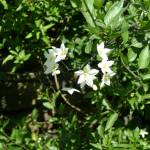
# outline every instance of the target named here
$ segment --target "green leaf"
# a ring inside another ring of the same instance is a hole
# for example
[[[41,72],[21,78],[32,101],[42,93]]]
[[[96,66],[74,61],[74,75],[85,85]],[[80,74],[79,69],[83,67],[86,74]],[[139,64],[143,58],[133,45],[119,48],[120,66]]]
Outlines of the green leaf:
[[[108,11],[113,4],[112,1],[108,1],[107,3],[106,1],[105,7],[105,11],[108,12]]]
[[[75,8],[79,7],[81,2],[79,1],[81,0],[70,0],[70,2],[73,8]]]
[[[150,99],[150,94],[146,94],[141,97],[144,99]]]
[[[104,99],[103,99],[102,103],[104,107],[105,106],[107,110],[111,110],[111,106],[108,100]]]
[[[144,0],[144,3],[145,7],[149,8],[150,6],[150,1],[148,0]]]
[[[150,80],[150,74],[145,74],[147,75],[142,75],[142,79],[145,80]]]
[[[128,21],[127,23],[124,19],[122,26],[122,34],[121,35],[123,39],[123,43],[126,43],[128,41],[129,37],[128,26]]]
[[[103,0],[94,0],[94,6],[99,9],[101,8],[103,4]]]
[[[35,109],[33,109],[32,114],[32,118],[36,120],[37,119],[39,114],[38,115],[38,111],[35,107]]]
[[[121,144],[117,143],[116,147],[118,147],[116,149],[114,148],[113,150],[121,150],[119,149],[123,150],[127,150],[127,148],[131,148],[131,144],[127,144],[119,143]]]
[[[8,9],[8,6],[6,0],[0,0],[0,2],[4,7],[4,9]]]
[[[28,39],[32,37],[34,35],[32,33],[28,33],[25,38],[26,39]]]
[[[137,57],[137,53],[134,52],[132,48],[129,48],[128,51],[127,55],[128,59],[129,62],[133,62],[136,58]]]
[[[123,39],[123,43],[124,43],[128,42],[129,34],[129,33],[130,32],[126,31],[121,34],[121,35]]]
[[[99,135],[102,137],[104,136],[104,127],[101,125],[99,125],[97,129]]]
[[[119,19],[123,11],[122,7],[123,9],[123,6],[124,0],[123,0],[119,2],[118,1],[113,4],[109,9],[107,13],[104,18],[104,23],[105,23],[107,27],[112,25],[112,24],[115,20],[116,22],[118,18]]]
[[[106,124],[105,131],[111,128],[114,124],[118,118],[118,113],[113,113],[109,118]]]
[[[149,88],[149,84],[147,83],[143,83],[142,86],[143,84],[143,89],[145,93],[148,92]]]
[[[4,146],[1,142],[0,144],[0,148],[1,150],[4,149]]]
[[[147,68],[150,63],[150,55],[149,46],[146,46],[141,52],[139,56],[138,65],[140,69],[143,69]]]
[[[121,53],[120,52],[120,56],[122,60],[125,65],[128,65],[128,60],[127,56],[126,56]]]
[[[46,43],[45,44],[49,45],[49,40],[48,36],[43,35],[45,36],[42,37],[42,41]]]
[[[40,38],[40,36],[41,32],[36,32],[36,39],[39,40]]]
[[[51,110],[52,108],[53,110],[53,104],[49,102],[45,102],[44,101],[43,106]]]
[[[8,149],[11,150],[22,150],[22,148],[18,146],[14,145],[8,145]]]
[[[13,55],[9,55],[3,60],[2,64],[4,64],[9,61],[14,59],[14,56]]]
[[[11,134],[11,139],[15,139],[15,140],[17,144],[21,144],[21,143],[23,139],[23,132],[20,132],[22,131],[16,128],[14,128]]]
[[[142,48],[143,46],[141,42],[138,42],[136,38],[134,36],[132,40],[132,45],[131,46],[138,48]]]
[[[87,0],[81,0],[82,2],[81,11],[87,22],[90,26],[95,27],[95,22],[94,18],[96,17],[96,9],[95,11],[94,7],[93,3],[94,5],[94,0],[90,0],[86,1]]]
[[[99,150],[102,150],[102,145],[99,143],[94,144],[96,143],[90,143],[90,145]]]
[[[87,43],[85,47],[85,53],[90,54],[92,49],[93,43],[94,42],[91,41],[87,42]]]
[[[43,27],[44,32],[48,32],[46,31],[55,25],[54,23],[53,23],[51,23]]]

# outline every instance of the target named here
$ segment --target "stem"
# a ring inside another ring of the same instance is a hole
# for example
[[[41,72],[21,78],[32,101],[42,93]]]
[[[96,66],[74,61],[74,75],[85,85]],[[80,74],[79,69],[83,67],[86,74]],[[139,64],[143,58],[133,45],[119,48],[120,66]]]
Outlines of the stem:
[[[138,76],[132,71],[131,71],[129,67],[127,66],[126,65],[121,57],[121,61],[123,65],[126,69],[126,71],[127,69],[129,73],[135,78],[139,80],[140,80],[142,79]]]
[[[78,112],[79,112],[85,115],[86,117],[86,113],[79,108],[74,105],[71,104],[67,99],[64,94],[61,93],[61,96],[66,103],[72,108]]]
[[[59,84],[57,77],[57,75],[54,75],[55,85],[56,83],[56,88],[59,92],[60,87]]]
[[[82,114],[86,115],[86,113],[79,108],[74,105],[71,104],[67,99],[64,94],[61,93],[59,83],[57,77],[57,75],[54,75],[54,78],[57,90],[60,91],[60,94],[62,98],[68,106],[69,106],[78,112],[82,113]]]

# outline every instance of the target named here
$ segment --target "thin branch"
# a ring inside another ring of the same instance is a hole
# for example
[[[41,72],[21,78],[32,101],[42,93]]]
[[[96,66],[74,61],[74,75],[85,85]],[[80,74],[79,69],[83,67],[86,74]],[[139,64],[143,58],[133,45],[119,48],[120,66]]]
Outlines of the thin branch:
[[[126,70],[135,78],[139,80],[141,80],[141,78],[132,71],[131,71],[129,67],[127,66],[126,65],[121,57],[121,61]]]
[[[55,85],[56,83],[56,88],[59,92],[60,87],[59,84],[57,77],[57,75],[54,75]]]
[[[82,114],[86,115],[86,113],[79,108],[74,105],[71,104],[67,99],[64,94],[61,93],[59,83],[57,77],[57,75],[54,76],[56,87],[57,90],[60,91],[60,94],[65,103],[73,109],[77,111],[78,112],[82,113]]]
[[[61,96],[66,103],[67,105],[68,103],[68,107],[69,106],[78,112],[79,112],[85,115],[86,117],[87,114],[79,108],[74,105],[71,104],[67,99],[64,94],[61,93]]]

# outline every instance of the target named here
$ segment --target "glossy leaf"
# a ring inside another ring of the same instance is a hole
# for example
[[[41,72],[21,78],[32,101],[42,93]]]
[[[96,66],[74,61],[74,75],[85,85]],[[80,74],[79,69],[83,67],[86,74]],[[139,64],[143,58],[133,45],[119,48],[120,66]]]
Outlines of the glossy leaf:
[[[142,79],[145,80],[150,80],[150,74],[145,74],[147,75],[142,75]]]
[[[81,4],[80,0],[70,0],[70,2],[73,8],[75,8],[79,7],[80,3]]]
[[[86,1],[87,0],[80,0],[82,1],[82,5],[81,10],[83,14],[83,15],[85,18],[87,22],[90,26],[95,27],[95,20],[94,19],[96,15],[95,14],[96,12],[94,8],[94,0],[90,0]]]
[[[150,55],[149,46],[146,46],[141,52],[139,56],[138,65],[140,69],[144,69],[148,67],[150,63]]]
[[[9,61],[14,59],[14,56],[13,55],[9,55],[3,60],[3,64],[4,64]]]
[[[104,22],[106,25],[107,26],[111,26],[114,21],[118,21],[116,19],[120,17],[122,13],[122,10],[124,1],[123,0],[119,2],[118,1],[113,4],[108,11],[104,18]]]
[[[111,128],[114,124],[118,118],[118,113],[113,113],[113,114],[109,116],[111,117],[109,117],[107,122],[106,125],[105,130],[107,130]]]
[[[3,5],[4,9],[8,9],[8,5],[6,0],[0,0],[0,3]]]
[[[137,41],[137,40],[134,36],[132,40],[132,45],[131,46],[138,48],[142,48],[143,46],[141,42]]]
[[[124,20],[122,25],[122,29],[120,30],[122,30],[122,34],[121,35],[123,39],[123,43],[126,43],[127,42],[129,38],[129,34],[128,30],[129,26],[128,28],[128,22]]]
[[[133,49],[129,48],[128,51],[127,55],[128,59],[129,62],[133,62],[136,58],[137,57],[137,53],[134,52]]]

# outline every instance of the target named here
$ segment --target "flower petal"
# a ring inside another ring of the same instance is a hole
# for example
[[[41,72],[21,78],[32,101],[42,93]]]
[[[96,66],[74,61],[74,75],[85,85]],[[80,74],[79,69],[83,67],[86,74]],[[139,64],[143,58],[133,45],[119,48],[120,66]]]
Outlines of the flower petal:
[[[81,74],[78,80],[78,84],[80,84],[84,82],[85,82],[85,77],[83,73],[82,76]]]
[[[80,91],[74,88],[66,88],[68,87],[64,88],[61,90],[66,91],[71,95],[75,92],[78,92],[79,94]]]
[[[86,84],[91,87],[93,87],[93,78],[89,77],[86,79]]]
[[[97,44],[97,48],[98,54],[100,52],[101,53],[103,51],[104,47],[104,42],[101,42],[101,44]]]
[[[104,48],[104,50],[106,54],[110,52],[111,50],[112,49]]]
[[[99,70],[95,69],[91,69],[89,72],[90,75],[94,75],[94,77],[97,73],[98,75]]]
[[[75,75],[79,76],[84,73],[83,70],[78,70],[80,71],[76,71],[75,74]]]
[[[107,61],[108,65],[111,66],[114,64],[114,61]]]
[[[62,41],[60,48],[60,49],[65,50],[65,46],[63,42]]]

